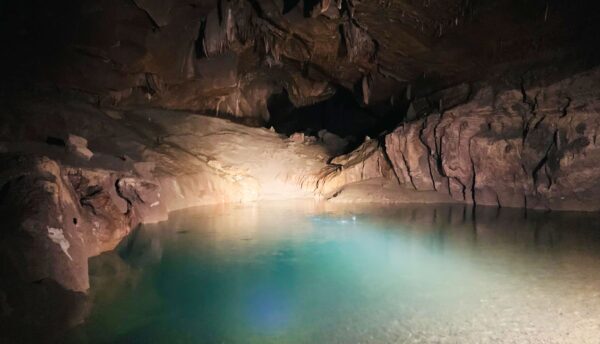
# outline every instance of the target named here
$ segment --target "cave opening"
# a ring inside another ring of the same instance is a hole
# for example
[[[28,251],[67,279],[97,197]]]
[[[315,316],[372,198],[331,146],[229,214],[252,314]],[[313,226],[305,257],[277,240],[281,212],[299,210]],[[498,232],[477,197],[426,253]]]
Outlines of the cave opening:
[[[287,90],[283,88],[281,92],[270,95],[267,101],[267,107],[269,114],[269,120],[265,123],[265,127],[272,128],[279,133],[289,136],[295,133],[300,133],[320,139],[326,133],[330,133],[348,141],[347,151],[355,148],[363,142],[366,137],[375,138],[386,132],[393,130],[405,118],[404,114],[409,101],[398,101],[394,104],[388,100],[367,106],[358,99],[355,91],[338,86],[333,95],[326,99],[309,105],[299,106],[294,105]]]
[[[371,134],[378,121],[369,110],[361,106],[352,92],[342,87],[336,89],[334,95],[325,100],[307,106],[295,106],[292,102],[286,89],[269,97],[267,103],[270,117],[266,127],[273,127],[277,132],[290,135],[296,132],[303,132],[308,135],[315,136],[321,130],[326,130],[342,137],[351,136],[358,137]]]

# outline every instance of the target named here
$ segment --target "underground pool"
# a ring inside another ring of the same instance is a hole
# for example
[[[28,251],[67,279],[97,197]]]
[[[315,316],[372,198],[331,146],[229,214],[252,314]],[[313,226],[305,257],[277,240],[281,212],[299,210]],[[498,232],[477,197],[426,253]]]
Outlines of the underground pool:
[[[168,221],[152,225],[143,225],[124,240],[117,249],[90,259],[89,313],[83,323],[70,330],[65,339],[69,343],[507,343],[598,343],[600,331],[600,237],[600,225],[594,215],[582,213],[556,213],[451,205],[424,206],[340,205],[295,202],[201,207],[172,213]]]

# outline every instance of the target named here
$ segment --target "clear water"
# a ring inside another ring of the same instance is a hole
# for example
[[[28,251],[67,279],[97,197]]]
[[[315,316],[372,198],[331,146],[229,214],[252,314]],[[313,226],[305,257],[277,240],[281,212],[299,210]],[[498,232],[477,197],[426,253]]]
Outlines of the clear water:
[[[600,227],[597,214],[523,212],[519,210],[479,209],[475,212],[462,206],[419,207],[327,206],[301,203],[204,207],[174,213],[168,222],[143,226],[116,250],[91,260],[90,313],[84,323],[69,334],[66,342],[119,343],[600,343]]]

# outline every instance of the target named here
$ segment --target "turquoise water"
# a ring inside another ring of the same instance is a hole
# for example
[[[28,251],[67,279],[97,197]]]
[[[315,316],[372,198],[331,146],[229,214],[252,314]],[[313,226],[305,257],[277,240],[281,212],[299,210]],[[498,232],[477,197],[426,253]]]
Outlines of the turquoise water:
[[[416,207],[322,206],[309,203],[291,203],[242,206],[203,207],[174,213],[166,223],[142,226],[115,250],[90,260],[91,289],[89,299],[90,311],[85,322],[68,334],[67,342],[110,343],[501,343],[600,343],[600,228],[594,214],[548,214],[501,209],[481,209],[475,212],[462,206]]]

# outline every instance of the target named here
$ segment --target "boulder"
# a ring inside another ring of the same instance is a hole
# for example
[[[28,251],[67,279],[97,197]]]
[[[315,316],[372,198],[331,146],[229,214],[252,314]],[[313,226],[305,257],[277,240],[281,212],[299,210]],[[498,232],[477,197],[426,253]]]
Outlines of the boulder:
[[[84,138],[76,135],[69,134],[66,142],[66,146],[67,150],[77,156],[86,160],[90,160],[93,156],[93,152],[87,148],[88,141]]]

